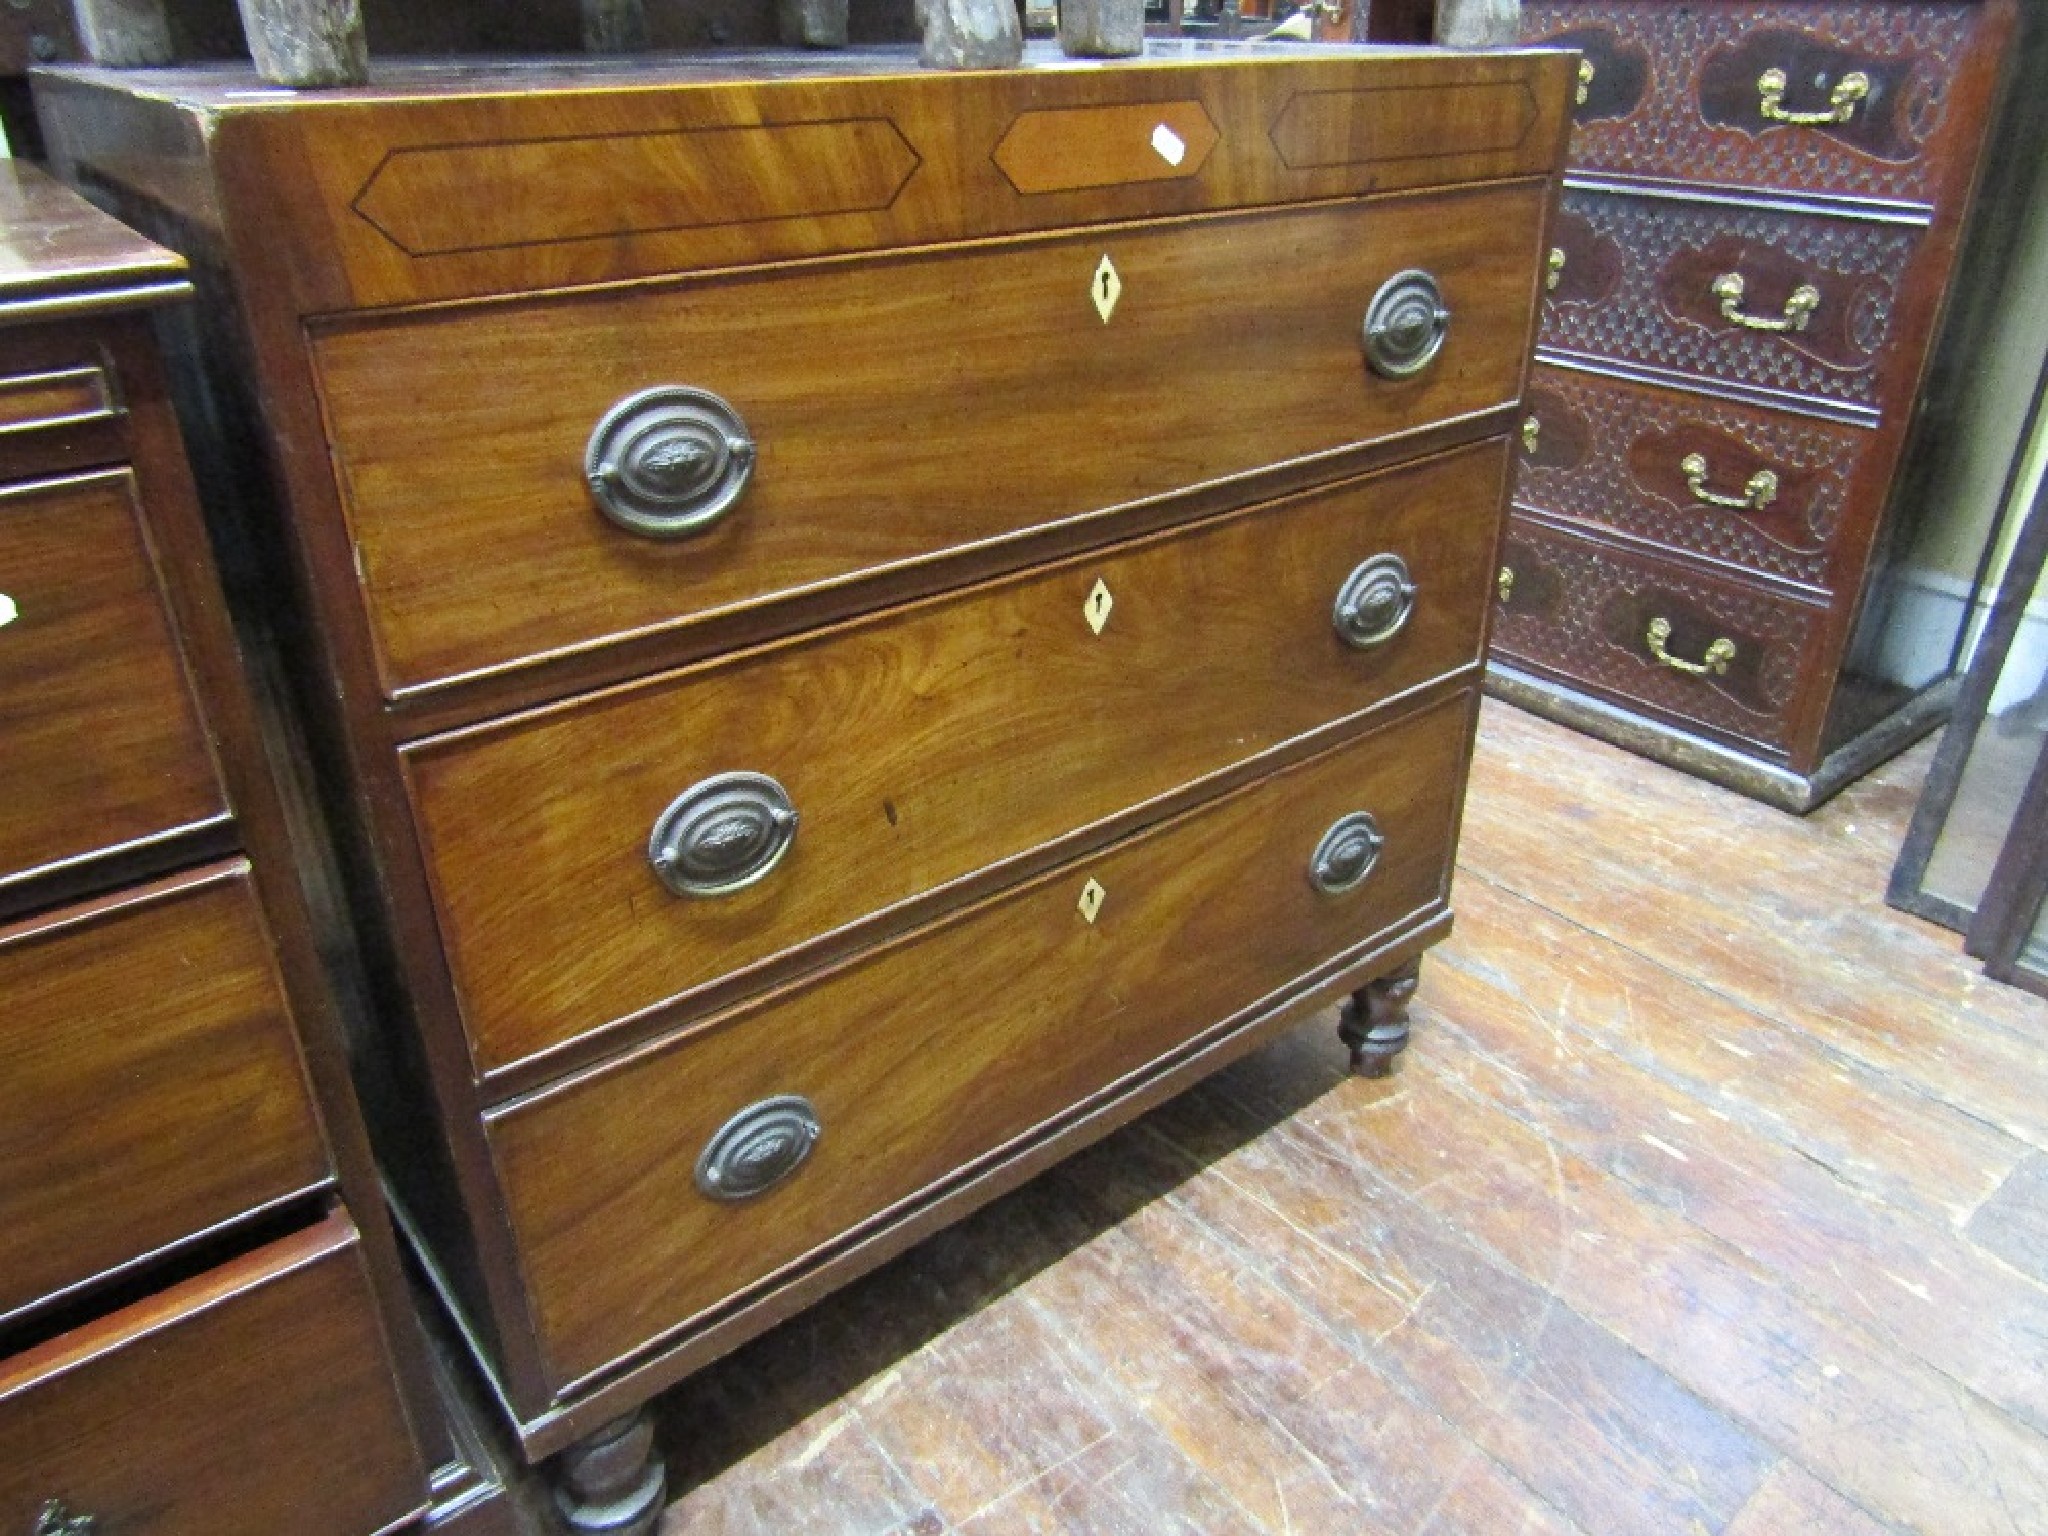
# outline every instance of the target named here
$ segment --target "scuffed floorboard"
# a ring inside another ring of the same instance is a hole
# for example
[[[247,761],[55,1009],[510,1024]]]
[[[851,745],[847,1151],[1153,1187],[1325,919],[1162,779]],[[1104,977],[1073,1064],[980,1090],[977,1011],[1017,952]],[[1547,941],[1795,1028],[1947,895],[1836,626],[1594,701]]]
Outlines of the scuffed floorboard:
[[[1347,1078],[1330,1017],[1322,1017],[691,1380],[658,1405],[676,1490],[664,1536],[1246,1532],[1405,1536],[1883,1536],[2037,1536],[2048,1531],[2048,1004],[1986,981],[1951,933],[1886,909],[1881,894],[1932,749],[1926,744],[1800,822],[1496,704],[1486,706],[1456,890],[1457,932],[1425,962],[1412,1046],[1390,1082]]]

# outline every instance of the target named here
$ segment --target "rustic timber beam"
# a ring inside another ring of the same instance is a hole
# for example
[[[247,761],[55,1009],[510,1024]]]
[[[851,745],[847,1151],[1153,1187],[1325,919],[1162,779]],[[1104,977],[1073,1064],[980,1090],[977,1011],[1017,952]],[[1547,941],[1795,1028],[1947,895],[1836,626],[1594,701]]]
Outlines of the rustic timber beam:
[[[237,0],[257,73],[268,83],[299,88],[319,88],[360,84],[367,78],[368,50],[358,0]]]
[[[172,63],[172,44],[164,0],[73,0],[73,10],[78,32],[89,58],[95,63],[115,67],[139,67]]]

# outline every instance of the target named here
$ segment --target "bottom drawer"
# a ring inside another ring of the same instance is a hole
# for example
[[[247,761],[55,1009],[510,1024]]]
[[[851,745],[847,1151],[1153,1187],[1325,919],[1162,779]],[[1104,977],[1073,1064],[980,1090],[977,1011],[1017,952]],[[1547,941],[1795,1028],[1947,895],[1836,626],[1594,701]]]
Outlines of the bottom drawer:
[[[1468,691],[878,949],[802,988],[792,988],[495,1112],[490,1132],[553,1380],[563,1387],[674,1330],[1084,1102],[1444,899],[1475,698]],[[1363,811],[1375,819],[1384,844],[1360,882],[1332,893],[1311,882],[1311,859],[1338,820]],[[810,1146],[809,1158],[763,1194],[733,1198],[788,1149]]]
[[[111,1536],[366,1536],[405,1521],[425,1504],[424,1480],[399,1401],[352,1227],[338,1216],[0,1364],[0,1531],[83,1530]]]
[[[1783,754],[1790,748],[1818,669],[1816,651],[1827,611],[1652,557],[1636,556],[1518,517],[1508,532],[1492,645],[1494,654],[1570,681],[1631,707],[1647,709],[1687,726]]]

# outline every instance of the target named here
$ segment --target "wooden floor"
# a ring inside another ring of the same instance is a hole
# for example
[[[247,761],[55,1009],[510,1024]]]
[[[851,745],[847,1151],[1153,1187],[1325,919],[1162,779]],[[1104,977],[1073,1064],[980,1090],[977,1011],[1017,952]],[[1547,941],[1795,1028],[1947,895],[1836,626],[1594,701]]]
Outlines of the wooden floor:
[[[1390,1083],[1347,1079],[1323,1017],[698,1377],[663,1402],[662,1426],[678,1492],[664,1533],[1068,1532],[1549,1533],[1765,1536],[2048,1532],[2048,1004],[1984,980],[1952,934],[1885,909],[1880,896],[1932,748],[1924,746],[1803,823],[1489,703],[1455,891],[1458,931],[1424,965],[1413,1044]]]

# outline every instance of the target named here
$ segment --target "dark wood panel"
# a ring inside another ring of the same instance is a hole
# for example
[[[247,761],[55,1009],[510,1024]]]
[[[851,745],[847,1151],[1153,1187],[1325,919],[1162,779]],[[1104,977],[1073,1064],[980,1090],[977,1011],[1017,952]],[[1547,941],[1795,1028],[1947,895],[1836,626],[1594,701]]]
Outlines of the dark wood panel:
[[[770,1003],[499,1113],[492,1132],[550,1360],[563,1381],[595,1370],[1114,1084],[1339,954],[1441,900],[1473,699],[1465,693],[1216,805],[1058,872]],[[772,1192],[742,1203],[717,1202],[691,1191],[691,1167],[720,1123],[750,1103],[789,1093],[809,1099],[824,1130],[808,1162]],[[1341,816],[1370,812],[1386,836],[1379,863],[1356,890],[1328,896],[1307,878],[1318,840]],[[1091,919],[1086,901],[1091,884],[1103,894]]]
[[[1471,662],[1489,579],[1504,449],[1498,444],[1078,561],[815,638],[422,745],[407,760],[445,938],[478,1065],[494,1070],[649,1009],[1224,769]],[[733,770],[769,774],[789,793],[800,820],[789,854],[758,884],[712,899],[671,896],[648,863],[648,833],[669,802],[694,784]],[[1417,589],[1408,623],[1385,644],[1359,650],[1337,636],[1331,610],[1350,572],[1383,553],[1402,558]],[[1099,636],[1087,610],[1099,583],[1111,603]]]
[[[132,291],[190,292],[184,281],[185,263],[174,253],[150,241],[30,167],[11,160],[0,160],[0,324],[26,318],[47,318],[75,309],[98,309],[121,303]]]
[[[1520,517],[1514,520],[1503,552],[1505,597],[1498,601],[1492,643],[1496,653],[1640,707],[1782,754],[1788,749],[1804,711],[1812,707],[1815,672],[1808,655],[1826,637],[1826,611],[1652,555],[1636,555]]]
[[[328,1180],[329,1170],[267,934],[255,907],[246,866],[235,863],[0,930],[0,1171],[0,1315]]]
[[[113,1536],[370,1536],[425,1507],[425,1494],[376,1319],[356,1235],[343,1216],[322,1223],[0,1365],[0,1524],[30,1533],[51,1501]]]
[[[0,490],[0,589],[7,597],[0,634],[0,777],[15,789],[0,799],[0,893],[50,866],[75,861],[226,816],[227,806],[142,528],[134,480],[124,472]]]
[[[1532,0],[1522,9],[1525,40],[1582,48],[1595,69],[1576,112],[1571,155],[1579,168],[1691,181],[1938,203],[1967,189],[1976,134],[1996,78],[1998,27],[1981,24],[1996,7],[1950,0],[1840,0],[1824,5],[1764,0],[1673,7],[1664,0]],[[1862,73],[1869,87],[1860,97],[1850,86],[1846,122],[1788,123],[1765,117],[1764,76],[1774,69],[1785,76],[1779,104],[1785,114],[1835,112],[1834,91],[1849,74]]]
[[[1517,503],[1557,516],[1614,529],[1643,540],[1816,589],[1828,589],[1844,574],[1853,588],[1872,526],[1881,511],[1879,437],[1865,429],[1539,364],[1526,403],[1536,445],[1521,454],[1515,492]]]
[[[1523,186],[1075,237],[992,250],[770,273],[632,294],[427,316],[322,334],[315,346],[353,545],[388,688],[431,683],[867,578],[1009,536],[1511,402],[1519,393],[1544,188]],[[600,516],[589,487],[585,444],[612,405],[647,388],[678,385],[710,390],[732,404],[758,447],[751,479],[737,505],[714,525],[675,540],[633,534]],[[1442,353],[1416,377],[1375,375],[1361,355],[1360,325],[1379,286],[1411,266],[1434,273],[1452,317]],[[1113,265],[1114,306],[1103,319],[1095,291],[1104,259]]]
[[[1933,305],[1910,294],[1925,230],[1915,224],[1784,212],[1751,204],[1632,196],[1617,191],[1572,187],[1566,190],[1556,238],[1566,257],[1562,280],[1545,306],[1541,341],[1547,346],[1708,381],[1745,385],[1785,397],[1874,413],[1900,381],[1915,375]]]

